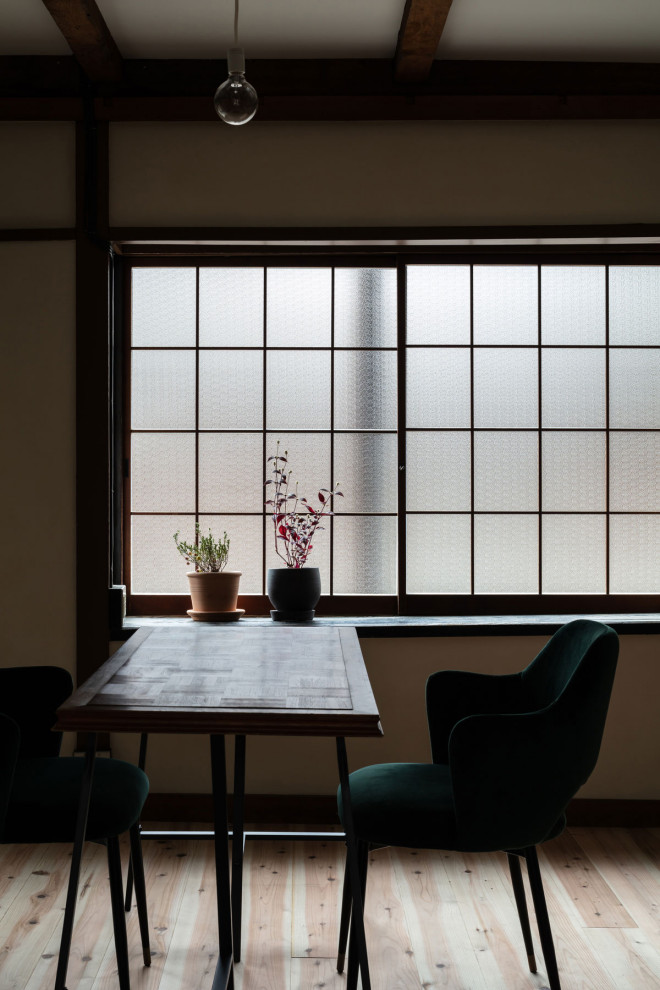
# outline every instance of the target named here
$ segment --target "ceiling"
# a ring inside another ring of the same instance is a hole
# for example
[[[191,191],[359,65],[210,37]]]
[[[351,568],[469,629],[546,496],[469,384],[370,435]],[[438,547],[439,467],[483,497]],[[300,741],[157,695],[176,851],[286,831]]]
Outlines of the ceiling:
[[[261,120],[660,118],[660,0],[353,0],[240,0],[239,42],[246,51],[247,75],[259,91]],[[233,42],[234,0],[0,0],[0,119],[83,119],[83,100],[91,101],[99,119],[212,120],[213,110],[208,98],[223,77],[225,52]]]
[[[660,0],[485,0],[453,0],[437,50],[437,59],[539,60],[660,62]],[[393,58],[404,9],[404,0],[241,0],[239,34],[248,58],[271,59],[354,58]],[[226,47],[233,42],[234,0],[95,0],[124,59],[223,59]],[[70,49],[42,0],[2,0],[0,7],[0,55],[69,55]]]

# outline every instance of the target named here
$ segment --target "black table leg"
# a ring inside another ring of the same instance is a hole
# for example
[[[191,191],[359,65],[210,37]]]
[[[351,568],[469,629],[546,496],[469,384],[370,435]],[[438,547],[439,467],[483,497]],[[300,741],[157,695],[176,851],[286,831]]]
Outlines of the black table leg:
[[[225,737],[221,735],[210,735],[213,800],[214,806],[214,839],[219,939],[219,958],[211,990],[233,990],[233,956],[228,832],[226,758]]]
[[[96,732],[87,735],[87,744],[76,823],[66,903],[55,984],[55,990],[66,990],[65,985],[70,952],[78,889],[83,846],[85,838],[93,780],[93,772],[96,753]]]
[[[237,734],[235,742],[234,774],[232,828],[232,870],[231,885],[233,940],[233,953],[235,962],[239,962],[241,957],[242,907],[242,883],[245,840],[244,835],[244,808],[246,753],[246,736]]]
[[[131,852],[129,857],[126,886],[125,899],[125,911],[130,912],[132,904],[133,880],[133,856]],[[145,771],[148,734],[142,733],[140,739],[140,744],[138,760],[138,766],[141,770]]]
[[[362,979],[362,990],[371,990],[363,915],[364,910],[358,851],[354,828],[350,794],[347,754],[344,737],[337,737],[336,742],[344,827],[346,835],[347,857],[352,903],[352,930],[355,936],[358,960]]]

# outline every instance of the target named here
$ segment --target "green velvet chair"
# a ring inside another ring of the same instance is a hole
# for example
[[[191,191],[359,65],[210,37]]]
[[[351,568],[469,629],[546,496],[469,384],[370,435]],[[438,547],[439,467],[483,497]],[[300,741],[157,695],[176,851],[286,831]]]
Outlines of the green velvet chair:
[[[73,842],[85,759],[75,757],[59,757],[62,733],[50,731],[56,720],[56,710],[72,692],[73,684],[69,672],[55,666],[0,668],[0,843],[30,843]],[[146,894],[138,822],[148,791],[148,778],[137,767],[119,760],[102,758],[96,761],[86,834],[86,839],[107,845],[111,900],[120,989],[130,990],[119,837],[124,832],[129,832],[144,963],[150,965]],[[69,941],[64,939],[60,954],[56,986],[63,986],[68,963]],[[71,931],[73,924],[73,908],[66,904],[63,931]]]
[[[560,990],[560,981],[535,846],[560,834],[566,825],[565,807],[596,766],[618,657],[618,636],[608,625],[581,618],[561,627],[527,668],[515,674],[501,676],[448,670],[430,675],[425,689],[432,762],[425,764],[396,763],[364,767],[349,775],[353,827],[357,842],[363,904],[369,848],[390,846],[477,852],[506,851],[530,969],[537,972],[520,865],[525,858],[550,989]],[[345,879],[337,970],[343,971],[351,908],[350,885]],[[366,955],[359,961],[353,929],[349,957],[347,989],[355,990],[359,964],[368,969]],[[339,811],[343,812],[340,792]]]

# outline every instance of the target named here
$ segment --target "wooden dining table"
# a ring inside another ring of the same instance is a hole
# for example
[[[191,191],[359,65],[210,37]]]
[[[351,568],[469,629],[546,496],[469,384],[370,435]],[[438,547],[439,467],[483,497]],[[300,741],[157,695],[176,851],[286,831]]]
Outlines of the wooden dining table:
[[[245,740],[248,735],[335,737],[347,854],[347,865],[353,908],[353,929],[364,990],[370,990],[358,856],[352,821],[346,737],[375,737],[382,734],[380,719],[354,627],[291,623],[250,625],[249,621],[230,625],[192,622],[141,628],[59,708],[56,729],[87,734],[85,763],[67,897],[71,907],[71,925],[63,930],[60,958],[68,960],[98,733],[130,732],[134,733],[205,734],[210,737],[219,946],[218,959],[211,990],[226,990],[233,986],[233,964],[240,956],[241,888],[244,836],[242,816],[245,772]],[[225,736],[235,736],[234,790],[231,893],[230,878],[227,778]],[[56,990],[65,990],[66,966],[57,976]]]

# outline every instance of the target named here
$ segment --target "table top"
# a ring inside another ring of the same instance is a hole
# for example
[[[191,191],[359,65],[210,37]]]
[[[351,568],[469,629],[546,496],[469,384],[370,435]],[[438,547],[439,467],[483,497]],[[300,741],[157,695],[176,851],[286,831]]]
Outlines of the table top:
[[[382,734],[379,716],[354,627],[280,627],[276,625],[258,628],[191,622],[175,628],[154,627],[138,629],[124,645],[58,709],[56,729],[79,731],[122,731],[141,732],[345,736],[376,736]]]

